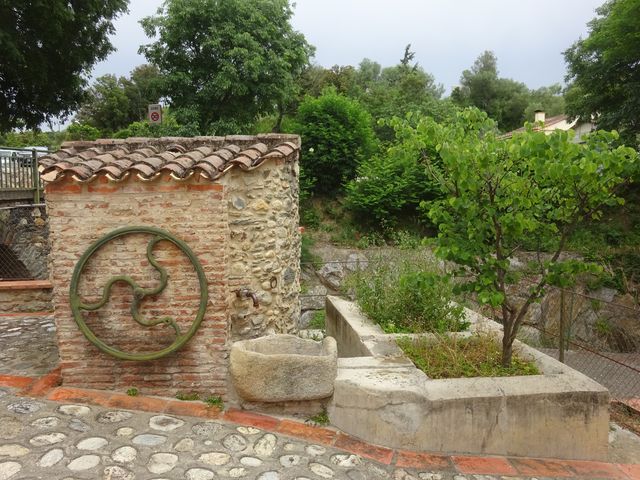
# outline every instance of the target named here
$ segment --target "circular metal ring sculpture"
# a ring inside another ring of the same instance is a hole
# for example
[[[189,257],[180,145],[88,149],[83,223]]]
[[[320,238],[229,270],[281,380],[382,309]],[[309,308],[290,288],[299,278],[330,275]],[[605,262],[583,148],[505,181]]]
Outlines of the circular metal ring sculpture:
[[[72,276],[70,288],[70,303],[75,322],[87,339],[102,351],[120,359],[141,361],[154,360],[170,354],[178,350],[195,334],[203,319],[207,306],[208,294],[207,281],[202,266],[193,252],[183,241],[163,230],[152,227],[137,226],[117,229],[94,242],[85,252],[76,265]],[[150,327],[160,324],[170,325],[175,331],[176,337],[172,344],[160,350],[147,353],[131,353],[122,351],[108,345],[97,337],[84,321],[82,311],[94,311],[100,309],[108,302],[113,284],[117,282],[124,282],[130,285],[133,291],[133,298],[131,308],[132,317],[139,324],[145,327]],[[149,289],[142,288],[128,275],[115,276],[109,279],[103,290],[102,298],[99,302],[91,304],[83,303],[78,292],[79,280],[87,262],[92,255],[104,245],[112,240],[122,236],[139,233],[153,235],[152,239],[147,243],[147,257],[149,262],[160,274],[160,283],[157,287]],[[153,320],[146,320],[140,315],[139,308],[142,301],[147,295],[157,295],[165,289],[169,276],[165,268],[158,264],[153,254],[153,250],[156,244],[162,240],[170,242],[180,249],[189,259],[194,267],[198,277],[200,292],[200,303],[196,318],[187,332],[182,334],[178,325],[174,319],[168,316]]]

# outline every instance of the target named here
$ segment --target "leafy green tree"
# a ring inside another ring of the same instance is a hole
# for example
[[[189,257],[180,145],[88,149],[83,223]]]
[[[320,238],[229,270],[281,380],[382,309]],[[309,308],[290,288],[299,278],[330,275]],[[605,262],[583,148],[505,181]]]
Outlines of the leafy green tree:
[[[304,170],[316,193],[328,194],[337,192],[344,183],[355,177],[357,166],[374,152],[376,145],[369,114],[357,101],[339,94],[333,89],[327,89],[319,98],[307,97],[300,105],[296,119],[295,131],[301,135],[304,148],[301,158],[301,166]]]
[[[623,140],[634,145],[640,144],[640,49],[640,0],[609,0],[597,10],[598,16],[589,23],[589,34],[587,38],[579,40],[563,53],[569,70],[566,79],[569,85],[566,97],[568,113],[589,122],[594,117],[598,127],[605,130],[614,129],[619,131]]]
[[[79,1],[57,0],[6,0],[0,3],[0,117],[0,131],[6,131],[17,127],[35,128],[57,116],[65,116],[76,109],[82,100],[86,76],[97,62],[106,58],[113,49],[108,36],[114,32],[113,21],[119,14],[127,11],[128,0],[91,0]]]
[[[542,87],[535,90],[531,90],[530,95],[529,104],[525,110],[524,116],[526,121],[530,122],[534,122],[534,112],[537,110],[541,110],[545,112],[547,117],[551,117],[565,113],[565,101],[562,92],[562,86],[559,84],[555,84],[548,87]]]
[[[494,53],[490,51],[484,51],[476,60],[471,68],[463,72],[460,81],[460,85],[452,90],[452,100],[459,106],[463,107],[474,106],[486,112],[488,116],[496,121],[500,129],[506,132],[523,126],[525,119],[525,110],[531,102],[531,94],[528,88],[522,83],[509,79],[498,77],[497,59]]]
[[[132,121],[130,117],[130,102],[121,84],[118,80],[115,75],[108,74],[97,78],[88,92],[87,96],[87,100],[83,105],[77,115],[76,119],[83,124],[89,124],[96,128],[106,132],[112,132],[121,128]]]
[[[296,77],[300,75],[313,51],[302,34],[293,30],[290,24],[292,13],[288,0],[167,0],[157,15],[145,18],[141,23],[147,35],[158,40],[141,48],[148,61],[157,66],[164,77],[164,93],[168,98],[179,122],[183,124],[181,111],[187,111],[189,116],[197,115],[200,131],[221,134],[245,129],[256,120],[257,114],[286,110],[286,105],[296,97]]]
[[[149,104],[158,103],[160,99],[161,77],[158,69],[150,65],[142,65],[135,68],[131,73],[130,78],[122,77],[118,78],[109,74],[98,77],[87,92],[86,97],[76,117],[79,122],[89,124],[108,134],[123,128],[133,122],[141,121],[146,117]]]
[[[90,125],[73,122],[66,130],[65,135],[67,140],[80,140],[91,141],[95,140],[100,137],[100,131],[94,127]]]
[[[445,192],[445,197],[425,205],[430,219],[438,226],[437,255],[458,265],[464,289],[475,292],[480,302],[494,307],[504,328],[502,364],[508,367],[511,362],[513,341],[530,305],[539,298],[548,284],[562,284],[568,276],[586,269],[586,263],[562,259],[561,255],[569,238],[579,223],[599,218],[603,207],[624,202],[618,194],[638,170],[638,153],[631,148],[613,146],[618,138],[616,133],[600,132],[589,137],[584,145],[573,143],[571,133],[558,131],[549,136],[529,129],[505,141],[498,138],[494,122],[477,109],[467,109],[459,113],[455,122],[440,125],[428,117],[419,121],[412,134],[416,141],[431,142],[439,153],[440,162],[430,171]],[[554,244],[552,253],[539,256],[538,281],[530,290],[523,303],[517,300],[507,286],[513,278],[510,261],[524,243]]]

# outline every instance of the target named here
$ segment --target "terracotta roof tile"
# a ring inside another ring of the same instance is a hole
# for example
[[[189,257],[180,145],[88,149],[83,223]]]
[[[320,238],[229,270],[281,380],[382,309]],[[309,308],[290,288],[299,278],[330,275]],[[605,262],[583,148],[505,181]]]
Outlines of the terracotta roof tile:
[[[299,149],[299,137],[292,135],[274,135],[211,137],[195,137],[191,138],[169,137],[157,139],[132,137],[127,139],[103,139],[92,142],[71,142],[65,145],[57,152],[40,158],[39,162],[42,179],[47,182],[55,182],[68,176],[79,182],[89,182],[101,175],[106,175],[110,180],[117,181],[122,180],[132,173],[142,180],[150,180],[163,172],[168,172],[176,180],[185,179],[196,173],[209,180],[215,180],[232,168],[237,167],[243,170],[251,170],[258,167],[265,161],[271,159],[296,160]]]

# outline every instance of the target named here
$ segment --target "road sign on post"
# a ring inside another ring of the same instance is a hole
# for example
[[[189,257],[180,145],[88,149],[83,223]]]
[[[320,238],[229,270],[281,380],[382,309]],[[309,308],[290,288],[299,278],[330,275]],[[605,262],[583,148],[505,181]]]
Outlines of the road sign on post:
[[[162,108],[160,104],[149,104],[148,109],[148,119],[151,124],[162,124]]]

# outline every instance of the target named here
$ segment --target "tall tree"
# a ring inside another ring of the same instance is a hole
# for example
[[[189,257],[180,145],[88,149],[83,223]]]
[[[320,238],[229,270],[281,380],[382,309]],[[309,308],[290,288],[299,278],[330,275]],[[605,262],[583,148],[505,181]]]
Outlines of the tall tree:
[[[617,129],[621,134],[623,140],[631,144],[640,145],[640,123],[640,20],[640,0],[609,0],[597,10],[598,16],[589,23],[589,34],[587,38],[579,40],[563,53],[569,70],[566,79],[570,83],[566,97],[568,113],[588,121],[595,117],[598,128],[607,129]]]
[[[158,102],[160,98],[160,91],[162,78],[156,67],[149,65],[142,65],[135,68],[131,73],[130,78],[123,77],[117,78],[113,75],[107,74],[96,79],[90,88],[86,91],[85,99],[76,117],[79,122],[88,124],[106,133],[111,133],[124,128],[131,123],[143,120],[147,112],[148,104]]]
[[[5,0],[0,3],[0,96],[0,131],[6,131],[16,127],[37,128],[40,124],[58,116],[64,116],[76,109],[82,98],[86,77],[95,63],[105,58],[114,49],[108,38],[114,31],[113,20],[120,14],[127,11],[128,0]]]
[[[141,51],[151,63],[157,66],[164,76],[164,91],[179,121],[184,121],[183,116],[196,117],[202,132],[229,133],[251,123],[259,113],[283,112],[285,105],[295,97],[296,79],[307,64],[313,50],[302,34],[293,30],[290,23],[292,12],[288,0],[167,0],[157,15],[145,18],[141,23],[147,35],[158,40],[141,47]]]
[[[522,83],[498,76],[497,59],[494,53],[490,51],[484,51],[476,60],[471,68],[463,72],[460,81],[460,86],[455,88],[452,93],[452,100],[461,107],[474,106],[484,111],[497,122],[501,130],[508,131],[522,126],[525,119],[525,110],[530,102],[530,93],[528,88]]]

